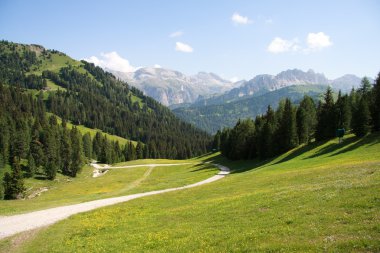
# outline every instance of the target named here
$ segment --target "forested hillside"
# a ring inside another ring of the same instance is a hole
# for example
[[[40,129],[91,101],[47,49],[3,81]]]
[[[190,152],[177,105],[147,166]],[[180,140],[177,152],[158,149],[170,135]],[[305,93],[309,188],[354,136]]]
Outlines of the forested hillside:
[[[284,88],[263,94],[264,95],[255,96],[235,101],[229,103],[217,104],[203,106],[193,105],[189,107],[178,108],[173,110],[176,115],[186,121],[191,123],[200,128],[210,133],[215,133],[225,127],[233,127],[238,119],[252,118],[265,112],[269,104],[273,108],[277,108],[280,100],[285,97],[289,97],[294,102],[299,103],[303,96],[306,95],[316,98],[325,91],[326,86],[322,85],[298,85]]]
[[[0,83],[30,89],[44,91],[44,102],[47,110],[75,124],[82,124],[88,127],[100,129],[106,132],[144,143],[160,157],[175,158],[185,158],[204,153],[207,148],[210,138],[207,134],[176,118],[168,109],[149,97],[143,95],[142,92],[115,78],[112,74],[104,72],[102,69],[84,61],[80,62],[74,60],[64,54],[54,50],[46,50],[42,47],[37,45],[23,45],[2,41],[0,45]]]
[[[325,141],[337,137],[341,137],[339,133],[351,131],[358,137],[362,137],[373,131],[380,131],[380,72],[374,84],[371,84],[367,78],[363,78],[361,87],[356,90],[352,90],[350,94],[341,95],[340,91],[335,101],[332,89],[328,88],[324,95],[323,100],[316,105],[311,97],[305,96],[298,106],[293,105],[289,98],[282,101],[275,112],[269,104],[265,114],[256,116],[255,120],[249,119],[239,120],[233,128],[226,128],[216,134],[214,140],[214,148],[220,150],[223,155],[233,160],[240,159],[251,159],[258,158],[264,160],[286,152],[296,147],[301,144],[310,144],[314,139],[317,141]]]
[[[0,189],[0,198],[12,199],[21,197],[24,190],[22,176],[37,176],[53,180],[58,173],[74,177],[86,161],[93,159],[106,163],[111,163],[144,158],[187,158],[205,153],[211,142],[209,135],[178,119],[166,108],[151,98],[144,96],[140,91],[117,79],[111,74],[85,61],[78,62],[57,51],[47,50],[37,45],[24,45],[1,41],[0,48],[0,178],[4,177],[4,189]],[[122,145],[99,132],[92,138],[89,133],[82,135],[75,125],[82,125],[126,138],[137,142],[137,146],[131,142]],[[75,126],[69,129],[68,122]]]

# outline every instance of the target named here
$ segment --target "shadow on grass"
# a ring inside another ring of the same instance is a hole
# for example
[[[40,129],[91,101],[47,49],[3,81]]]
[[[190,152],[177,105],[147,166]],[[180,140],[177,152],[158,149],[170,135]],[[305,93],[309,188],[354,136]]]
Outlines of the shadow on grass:
[[[334,156],[346,153],[354,150],[360,147],[361,146],[366,145],[370,146],[380,143],[380,134],[376,133],[378,134],[371,134],[361,138],[353,137],[354,141],[349,144],[354,143],[351,145],[345,145],[348,146],[339,151],[330,155],[330,156]]]
[[[322,145],[327,142],[320,142],[318,143],[314,142],[307,145],[302,146],[296,149],[283,158],[274,164],[279,164],[290,160],[295,158],[301,155],[314,149],[320,145]]]
[[[202,161],[204,162],[218,164],[220,164],[226,166],[231,169],[231,174],[237,173],[241,173],[247,171],[253,170],[263,166],[263,165],[270,164],[274,159],[275,158],[262,161],[257,160],[230,160],[224,157],[220,154],[215,156],[206,159]]]
[[[241,160],[233,161],[226,158],[220,155],[210,157],[204,160],[204,162],[208,162],[225,165],[231,169],[231,173],[239,173],[260,168],[269,166],[275,164],[279,164],[293,159],[306,153],[320,146],[325,144],[329,141],[322,142],[315,142],[298,148],[291,152],[280,160],[274,163],[272,162],[280,156],[269,159],[263,161],[255,160]],[[354,150],[364,145],[371,146],[380,143],[380,133],[374,133],[361,138],[353,136],[347,137],[341,144],[336,143],[332,143],[324,147],[319,150],[314,154],[302,159],[309,159],[319,157],[323,155],[329,155],[330,157],[346,153]]]
[[[36,172],[34,176],[34,179],[41,180],[47,180],[47,178],[45,174],[38,172]]]
[[[306,159],[316,158],[317,157],[331,153],[337,151],[337,150],[342,148],[353,143],[358,140],[358,138],[353,136],[346,139],[344,139],[342,143],[332,143],[322,148],[314,154],[307,157]],[[315,147],[325,144],[327,141],[323,142],[316,143]]]

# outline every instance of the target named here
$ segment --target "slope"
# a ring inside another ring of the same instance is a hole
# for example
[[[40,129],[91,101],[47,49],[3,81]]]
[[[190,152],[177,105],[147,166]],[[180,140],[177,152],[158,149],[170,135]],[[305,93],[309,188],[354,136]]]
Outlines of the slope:
[[[235,173],[220,181],[194,189],[157,196],[149,197],[75,216],[41,231],[34,238],[22,245],[19,252],[58,252],[63,249],[68,251],[87,252],[119,251],[128,252],[144,251],[167,252],[191,252],[195,251],[210,252],[233,252],[252,251],[291,252],[298,251],[307,252],[330,251],[348,252],[352,251],[375,252],[380,250],[379,228],[380,220],[380,204],[377,192],[380,190],[380,135],[376,134],[360,139],[350,136],[341,144],[337,144],[336,140],[299,148],[274,159],[260,164],[252,161],[228,162],[216,156],[203,157],[203,161],[216,161],[221,162],[235,169]],[[2,241],[3,245],[9,245],[10,241]]]
[[[77,125],[82,125],[94,129],[99,129],[110,134],[119,136],[127,139],[144,142],[149,150],[149,157],[185,158],[204,153],[208,146],[211,137],[205,133],[178,119],[171,111],[137,89],[130,86],[126,83],[118,80],[112,75],[93,65],[84,61],[77,61],[56,50],[47,50],[41,46],[35,45],[25,45],[2,41],[0,41],[0,83],[7,85],[16,86],[26,89],[44,91],[44,102],[48,111]]]

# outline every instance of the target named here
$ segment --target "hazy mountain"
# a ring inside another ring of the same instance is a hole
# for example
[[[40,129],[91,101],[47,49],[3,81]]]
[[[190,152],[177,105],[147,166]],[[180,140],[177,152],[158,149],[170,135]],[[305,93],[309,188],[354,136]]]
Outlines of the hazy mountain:
[[[140,68],[134,72],[128,73],[109,70],[117,77],[142,90],[147,95],[152,97],[166,106],[184,103],[192,103],[197,100],[199,96],[207,97],[213,94],[219,94],[227,91],[239,85],[239,83],[235,84],[227,80],[225,80],[213,73],[200,72],[196,75],[188,76],[178,71],[160,68],[145,67],[147,68]]]
[[[295,85],[320,85],[331,86],[336,90],[341,90],[344,92],[349,92],[353,87],[356,88],[360,86],[361,78],[354,75],[348,75],[332,80],[327,79],[323,74],[314,72],[313,70],[308,70],[307,72],[297,69],[283,71],[275,76],[266,74],[256,76],[252,79],[248,81],[243,81],[240,86],[229,91],[221,95],[217,95],[209,98],[199,98],[194,104],[194,106],[200,106],[218,104],[228,103],[250,97],[259,96],[268,92]]]
[[[266,110],[268,105],[270,105],[274,108],[277,108],[279,101],[287,97],[296,103],[300,101],[304,95],[308,95],[317,99],[326,89],[325,85],[310,85],[293,85],[255,96],[251,96],[228,103],[207,105],[205,106],[194,106],[196,105],[174,109],[173,112],[182,119],[210,133],[214,133],[218,130],[224,127],[233,127],[236,123],[238,119],[253,118],[259,114],[263,114]]]
[[[356,76],[351,74],[347,74],[341,77],[330,81],[330,85],[336,90],[341,90],[341,91],[346,93],[351,91],[352,88],[358,88],[361,84],[361,82],[362,78]],[[370,81],[373,82],[373,79],[369,78]]]

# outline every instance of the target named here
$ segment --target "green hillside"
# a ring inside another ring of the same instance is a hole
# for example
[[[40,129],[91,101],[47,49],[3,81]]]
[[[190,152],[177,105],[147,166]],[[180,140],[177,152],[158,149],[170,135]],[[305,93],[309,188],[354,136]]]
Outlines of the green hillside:
[[[25,45],[0,40],[0,84],[19,87],[37,96],[42,92],[46,110],[77,125],[82,125],[88,128],[101,130],[112,135],[116,135],[123,138],[144,143],[149,150],[146,157],[157,158],[188,158],[206,152],[211,139],[208,134],[180,120],[168,109],[151,98],[146,96],[139,90],[117,79],[111,74],[87,62],[74,60],[65,54],[56,50],[50,50],[38,45]]]
[[[238,119],[253,118],[257,115],[263,114],[266,110],[268,105],[272,105],[272,108],[276,108],[280,100],[287,97],[296,103],[300,101],[304,95],[307,95],[317,99],[320,95],[326,91],[326,85],[297,85],[283,88],[275,91],[269,92],[259,96],[255,96],[231,102],[221,104],[201,106],[195,105],[189,107],[177,108],[172,111],[180,118],[208,132],[213,134],[217,131],[225,127],[230,127],[234,126]]]
[[[225,160],[216,154],[199,158],[195,161],[212,161],[227,165],[234,170],[232,174],[217,182],[191,189],[148,197],[74,216],[64,221],[25,236],[21,235],[2,241],[0,245],[4,250],[17,240],[16,252],[142,252],[146,251],[157,252],[340,252],[380,252],[380,203],[379,199],[380,185],[380,134],[373,134],[360,139],[351,135],[347,136],[342,144],[338,144],[336,139],[327,142],[303,146],[273,159],[262,162],[248,161],[233,162]]]
[[[2,201],[0,207],[0,215],[11,215],[49,208],[99,199],[168,188],[181,186],[203,180],[216,174],[216,168],[211,165],[200,165],[198,161],[191,161],[191,164],[181,165],[182,161],[161,159],[151,160],[148,159],[114,164],[117,166],[126,166],[140,164],[153,163],[157,164],[164,163],[179,163],[178,166],[163,167],[157,166],[151,170],[149,166],[120,169],[114,169],[99,177],[92,178],[94,167],[86,165],[78,175],[74,178],[62,175],[58,175],[54,181],[42,180],[38,177],[25,179],[25,185],[27,189],[25,200],[14,200]],[[42,192],[40,196],[29,198],[46,187],[47,192]],[[194,166],[197,166],[202,169],[192,174]]]

